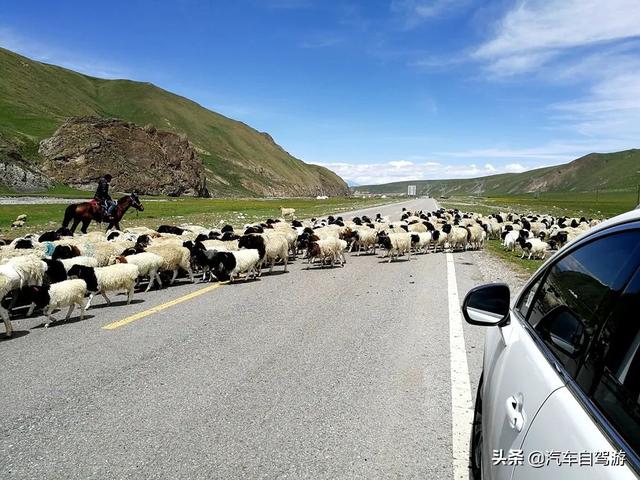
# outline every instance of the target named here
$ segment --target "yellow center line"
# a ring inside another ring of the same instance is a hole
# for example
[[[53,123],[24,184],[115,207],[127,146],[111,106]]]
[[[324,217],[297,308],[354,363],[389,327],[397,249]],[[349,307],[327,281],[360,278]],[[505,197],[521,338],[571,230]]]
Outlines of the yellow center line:
[[[221,282],[195,291],[178,298],[151,308],[137,313],[115,322],[113,322],[103,326],[102,329],[109,330],[113,330],[166,309],[204,294],[220,287],[229,282]]]

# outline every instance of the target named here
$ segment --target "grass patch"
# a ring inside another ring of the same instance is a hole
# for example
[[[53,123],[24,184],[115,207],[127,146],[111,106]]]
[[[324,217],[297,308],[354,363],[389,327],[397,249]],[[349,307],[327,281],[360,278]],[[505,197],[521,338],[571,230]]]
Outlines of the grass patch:
[[[485,244],[485,249],[491,254],[505,261],[513,266],[521,272],[531,276],[540,266],[543,262],[543,260],[536,260],[524,258],[525,259],[520,258],[521,253],[506,251],[499,240],[488,240]]]
[[[128,212],[121,223],[121,227],[144,226],[156,228],[161,224],[196,224],[208,227],[219,227],[225,224],[238,226],[280,216],[280,207],[295,208],[297,218],[308,218],[322,216],[390,203],[390,199],[341,197],[330,198],[326,200],[304,199],[207,199],[188,197],[177,198],[159,197],[143,197],[142,201],[146,211],[136,214],[135,209]],[[66,204],[36,204],[34,205],[0,205],[0,228],[6,238],[15,237],[31,232],[55,229],[61,225]],[[8,230],[11,224],[17,216],[24,213],[28,215],[27,225],[23,228]],[[105,228],[98,224],[92,223],[90,229]],[[86,199],[88,192],[83,192]]]
[[[92,192],[77,189],[61,184],[57,184],[45,191],[39,192],[31,192],[27,193],[14,191],[0,186],[0,195],[7,197],[45,197],[68,198],[73,198],[84,199],[92,197]]]
[[[464,211],[472,211],[487,214],[502,211],[522,213],[532,212],[557,216],[569,216],[606,219],[636,208],[637,202],[637,190],[624,190],[622,191],[587,192],[540,193],[538,197],[532,194],[513,196],[491,196],[485,197],[459,196],[437,200],[446,208],[458,208]]]

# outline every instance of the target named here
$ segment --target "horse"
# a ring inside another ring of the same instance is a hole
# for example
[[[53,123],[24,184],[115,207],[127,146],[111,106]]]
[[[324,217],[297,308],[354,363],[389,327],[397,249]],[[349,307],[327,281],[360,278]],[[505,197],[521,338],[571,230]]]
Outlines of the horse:
[[[93,200],[70,205],[66,208],[62,227],[66,229],[71,221],[74,220],[70,230],[73,234],[79,223],[82,223],[81,232],[86,234],[88,226],[92,220],[102,223],[103,219],[103,209],[98,200],[94,199]],[[108,231],[113,228],[120,229],[120,221],[128,209],[132,207],[139,211],[144,211],[144,208],[136,192],[119,199],[113,213],[106,230]]]

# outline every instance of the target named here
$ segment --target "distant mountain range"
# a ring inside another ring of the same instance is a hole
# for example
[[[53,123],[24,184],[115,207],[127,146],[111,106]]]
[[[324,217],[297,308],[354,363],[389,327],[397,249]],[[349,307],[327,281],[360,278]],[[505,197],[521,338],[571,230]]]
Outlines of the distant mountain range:
[[[426,180],[405,181],[376,185],[363,185],[351,188],[360,194],[364,192],[386,194],[395,193],[407,193],[407,185],[416,185],[417,194],[434,196],[451,195],[513,195],[537,192],[581,192],[598,190],[628,190],[640,183],[640,150],[634,149],[613,153],[592,153],[565,164],[536,169],[520,173],[508,173],[468,179]]]
[[[209,110],[188,99],[166,91],[151,84],[127,80],[107,80],[90,77],[67,69],[38,62],[4,49],[0,48],[0,173],[0,187],[11,190],[42,190],[56,182],[83,188],[93,188],[95,171],[79,168],[77,178],[69,178],[69,169],[64,170],[66,175],[58,177],[58,166],[68,159],[80,165],[86,161],[86,152],[105,163],[100,154],[105,151],[121,165],[131,164],[129,183],[143,167],[136,165],[137,158],[125,157],[126,153],[143,152],[145,143],[153,142],[155,154],[143,166],[147,174],[140,182],[155,175],[166,179],[146,185],[151,190],[157,185],[164,185],[166,190],[167,169],[188,164],[189,158],[163,163],[162,137],[176,146],[180,142],[166,135],[171,132],[190,144],[197,160],[205,168],[193,168],[195,174],[206,176],[206,188],[201,188],[201,178],[183,179],[186,186],[175,189],[186,193],[201,194],[207,191],[216,196],[286,196],[343,195],[348,193],[348,186],[339,176],[324,167],[308,164],[287,153],[266,133],[259,132],[244,124]],[[63,150],[44,149],[63,157],[48,158],[39,147],[41,141],[52,137],[55,132],[57,145],[64,146]],[[133,125],[108,131],[99,129],[102,118],[111,126],[110,119],[118,119]],[[120,132],[135,132],[137,144],[131,148],[128,137],[118,136]],[[82,135],[69,137],[68,132],[78,131],[82,125]],[[58,128],[69,121],[78,128]],[[179,147],[186,156],[191,155],[191,148]],[[147,138],[136,129],[136,125],[148,133]]]

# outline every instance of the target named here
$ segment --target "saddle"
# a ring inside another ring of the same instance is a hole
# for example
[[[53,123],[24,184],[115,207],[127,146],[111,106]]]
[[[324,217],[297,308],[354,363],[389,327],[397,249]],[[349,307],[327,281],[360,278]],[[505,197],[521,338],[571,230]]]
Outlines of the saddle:
[[[94,198],[89,201],[89,203],[98,207],[97,214],[98,212],[98,216],[95,220],[101,223],[107,221],[107,222],[112,220],[112,216],[106,214],[105,207],[104,203]]]

